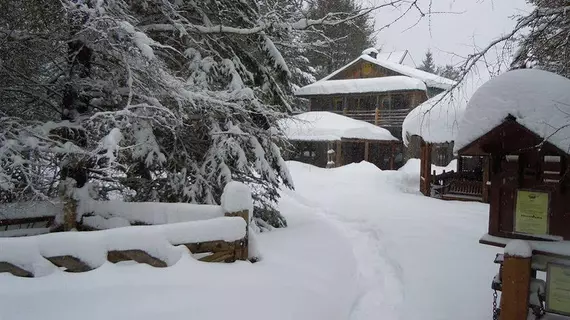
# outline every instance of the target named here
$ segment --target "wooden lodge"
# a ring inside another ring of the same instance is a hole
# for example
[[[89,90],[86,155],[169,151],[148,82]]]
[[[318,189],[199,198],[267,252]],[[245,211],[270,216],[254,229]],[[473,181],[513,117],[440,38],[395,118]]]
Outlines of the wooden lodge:
[[[487,82],[475,93],[469,102],[455,142],[459,156],[483,157],[483,175],[490,205],[489,213],[488,232],[480,239],[479,243],[500,247],[506,247],[504,252],[496,255],[494,262],[500,265],[499,272],[494,278],[491,286],[494,291],[502,291],[500,305],[495,302],[494,315],[499,320],[511,320],[526,319],[531,312],[538,318],[568,319],[570,315],[570,223],[570,88],[570,80],[545,71],[528,69],[510,71]],[[538,276],[539,272],[544,272],[546,277]]]
[[[290,145],[284,153],[284,159],[306,163],[325,168],[330,168],[363,161],[369,162],[384,170],[394,169],[403,165],[402,148],[402,143],[387,130],[369,123],[330,112],[308,112],[296,115],[289,119],[282,119],[279,125],[285,133]]]
[[[317,82],[299,89],[295,95],[309,100],[309,111],[328,111],[371,123],[389,130],[396,138],[401,139],[401,128],[406,115],[414,108],[431,97],[453,86],[455,82],[451,80],[410,67],[387,59],[375,49],[366,49],[361,56],[343,67]]]

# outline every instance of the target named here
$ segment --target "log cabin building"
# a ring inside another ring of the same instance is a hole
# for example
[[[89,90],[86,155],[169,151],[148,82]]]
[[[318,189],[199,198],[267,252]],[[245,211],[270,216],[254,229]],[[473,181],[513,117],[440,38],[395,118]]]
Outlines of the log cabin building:
[[[401,126],[408,113],[414,108],[429,98],[450,88],[456,83],[452,80],[448,79],[387,59],[374,48],[365,50],[361,56],[317,82],[301,88],[294,93],[298,97],[309,99],[309,111],[327,111],[340,114],[380,126],[388,130],[397,138],[401,139]]]
[[[384,170],[392,170],[403,165],[403,158],[396,157],[402,153],[401,142],[387,130],[364,121],[354,119],[341,115],[324,111],[314,111],[300,114],[279,121],[279,126],[283,131],[290,144],[290,148],[286,149],[283,155],[286,160],[292,160],[310,164],[320,167],[332,168],[347,164],[365,161],[369,162]]]

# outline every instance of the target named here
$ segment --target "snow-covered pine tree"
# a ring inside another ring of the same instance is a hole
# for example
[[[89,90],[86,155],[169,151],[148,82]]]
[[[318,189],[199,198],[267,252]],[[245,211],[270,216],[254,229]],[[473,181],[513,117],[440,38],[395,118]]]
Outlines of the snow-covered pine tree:
[[[427,49],[429,50],[426,53],[424,60],[423,58],[421,65],[417,69],[422,70],[431,73],[435,73],[436,71],[436,67],[431,50]]]
[[[570,26],[570,1],[566,0],[527,0],[527,2],[536,8],[532,15],[518,19],[522,22],[528,21],[526,27],[530,30],[519,37],[519,49],[515,56],[512,66],[512,68],[522,68],[535,66],[570,78],[570,46],[569,42]]]
[[[45,11],[44,0],[16,1],[1,4],[19,12],[0,23],[3,40],[0,68],[2,81],[7,81],[0,97],[0,185],[2,201],[56,196],[60,178],[72,178],[78,187],[88,181],[103,199],[116,196],[135,201],[218,203],[224,185],[231,180],[243,181],[253,187],[256,204],[255,215],[263,226],[285,226],[285,221],[274,208],[280,184],[293,186],[280,152],[281,134],[275,126],[276,121],[292,110],[290,90],[313,77],[306,58],[305,32],[316,25],[340,22],[335,15],[315,20],[303,18],[299,1],[278,0],[241,2],[230,0],[208,1],[115,0],[97,1],[65,0]],[[32,61],[31,65],[22,69],[13,67]]]
[[[328,15],[335,16],[339,19],[353,15],[361,15],[357,18],[346,23],[337,25],[328,25],[316,26],[310,29],[306,34],[308,38],[306,42],[312,45],[312,49],[308,56],[311,64],[317,71],[317,78],[321,78],[331,73],[345,65],[359,56],[363,50],[374,46],[375,44],[373,21],[368,13],[354,0],[317,0],[313,1],[309,1],[308,12],[308,16],[312,18],[322,17]]]

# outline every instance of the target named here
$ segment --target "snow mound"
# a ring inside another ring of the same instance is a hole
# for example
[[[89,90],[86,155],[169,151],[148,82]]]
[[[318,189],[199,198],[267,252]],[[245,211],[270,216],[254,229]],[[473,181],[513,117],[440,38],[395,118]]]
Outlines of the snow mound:
[[[289,140],[300,141],[338,141],[342,139],[359,139],[389,141],[398,141],[388,130],[369,123],[333,113],[322,111],[314,111],[296,115],[290,118],[280,120],[278,125],[284,131],[285,135]]]
[[[419,90],[426,91],[426,84],[421,80],[405,76],[389,76],[389,77],[337,80],[319,81],[301,88],[295,92],[295,96],[307,96],[356,93],[371,93],[408,90]]]
[[[508,115],[514,116],[517,122],[562,150],[566,152],[570,151],[570,128],[568,124],[570,120],[570,80],[556,74],[536,69],[522,69],[507,72],[483,84],[475,93],[469,102],[459,127],[460,129],[455,142],[455,151],[461,149],[485,134],[503,122]]]
[[[93,227],[97,225],[112,227],[119,227],[127,225],[124,220],[132,223],[137,222],[152,225],[204,220],[223,217],[224,213],[220,205],[203,205],[184,203],[133,202],[124,202],[119,200],[103,201],[97,201],[84,197],[79,201],[78,212],[80,215],[84,215],[84,222]],[[92,214],[108,219],[106,220],[86,217]],[[123,218],[121,219],[112,219],[114,218]]]
[[[423,140],[429,143],[441,143],[454,141],[459,129],[459,123],[465,111],[469,96],[456,92],[452,93],[444,92],[435,96],[416,107],[408,114],[403,123],[402,128],[403,143],[407,146],[409,142],[407,138],[416,135],[421,136]]]
[[[504,251],[505,254],[510,256],[526,258],[532,257],[532,249],[530,245],[527,241],[521,240],[513,240],[508,243],[505,248]]]
[[[63,212],[63,203],[57,199],[52,201],[33,201],[9,203],[0,204],[0,219],[13,219],[32,218],[48,216],[56,216]]]
[[[251,193],[250,188],[246,185],[242,183],[235,181],[230,181],[224,188],[223,193],[221,199],[221,206],[225,212],[237,212],[245,210],[249,210],[250,220],[253,213],[253,202]]]

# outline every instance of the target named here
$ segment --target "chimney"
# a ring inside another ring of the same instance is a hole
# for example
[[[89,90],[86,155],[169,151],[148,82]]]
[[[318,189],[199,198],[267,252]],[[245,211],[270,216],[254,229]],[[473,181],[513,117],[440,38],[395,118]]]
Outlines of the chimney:
[[[365,49],[362,53],[362,55],[368,55],[375,59],[376,59],[379,52],[378,51],[378,50],[372,47],[372,48]]]

